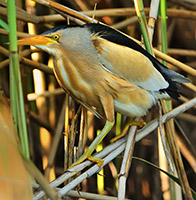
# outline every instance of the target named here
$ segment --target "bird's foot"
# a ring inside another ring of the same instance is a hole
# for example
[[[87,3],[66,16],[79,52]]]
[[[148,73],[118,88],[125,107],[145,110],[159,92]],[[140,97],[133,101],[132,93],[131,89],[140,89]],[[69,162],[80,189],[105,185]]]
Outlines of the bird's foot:
[[[113,143],[125,136],[127,131],[130,126],[138,126],[140,128],[144,127],[146,124],[146,122],[142,121],[134,121],[133,118],[127,118],[127,119],[124,126],[122,133],[114,138],[110,140],[110,143]]]
[[[87,159],[93,162],[97,163],[97,164],[100,168],[103,164],[103,161],[105,161],[99,158],[96,158],[90,155],[87,155],[85,152],[76,162],[72,164],[70,168],[71,168],[81,163]]]
[[[92,156],[89,156],[88,159],[89,160],[93,162],[96,162],[99,167],[101,167],[103,164],[104,160],[99,158],[96,158]]]
[[[102,166],[103,164],[103,160],[99,158],[96,158],[91,156],[93,152],[96,148],[98,145],[103,139],[112,128],[114,124],[114,122],[111,122],[107,120],[105,125],[101,132],[100,133],[93,141],[84,154],[73,164],[72,165],[71,167],[73,167],[81,163],[85,160],[87,159],[91,161],[95,162],[99,165],[97,166]]]
[[[146,122],[142,121],[132,121],[132,123],[128,126],[138,126],[139,128],[143,128],[146,124]]]

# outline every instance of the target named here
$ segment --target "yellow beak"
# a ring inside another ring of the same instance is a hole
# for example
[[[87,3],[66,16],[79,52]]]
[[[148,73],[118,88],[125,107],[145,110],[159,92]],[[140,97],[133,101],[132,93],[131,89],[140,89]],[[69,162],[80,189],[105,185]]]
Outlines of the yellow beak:
[[[39,35],[31,37],[23,38],[17,41],[18,45],[42,45],[46,46],[47,44],[52,43],[52,40],[49,38],[43,35]]]

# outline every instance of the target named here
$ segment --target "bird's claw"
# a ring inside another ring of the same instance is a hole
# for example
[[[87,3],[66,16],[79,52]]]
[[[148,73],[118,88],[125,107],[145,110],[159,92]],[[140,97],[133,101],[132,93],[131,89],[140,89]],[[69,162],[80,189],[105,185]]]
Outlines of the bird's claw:
[[[110,143],[113,143],[125,136],[125,135],[127,131],[130,126],[138,126],[140,128],[144,127],[146,124],[146,122],[142,121],[131,121],[129,119],[127,123],[126,123],[124,128],[121,134],[110,140]]]
[[[80,164],[87,159],[90,161],[97,163],[97,164],[100,168],[103,164],[104,160],[100,159],[101,158],[96,158],[92,156],[90,156],[83,154],[76,162],[72,164],[70,168],[71,168],[79,164]]]

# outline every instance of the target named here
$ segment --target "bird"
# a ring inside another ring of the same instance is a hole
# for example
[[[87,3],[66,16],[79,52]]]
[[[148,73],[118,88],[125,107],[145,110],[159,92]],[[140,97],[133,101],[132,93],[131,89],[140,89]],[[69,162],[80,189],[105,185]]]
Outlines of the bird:
[[[54,56],[54,74],[60,86],[76,101],[92,112],[96,116],[100,118],[105,118],[106,122],[101,132],[93,141],[86,151],[73,166],[77,165],[87,159],[96,162],[100,167],[104,160],[92,157],[92,154],[96,147],[103,139],[113,127],[115,123],[115,117],[114,113],[117,112],[129,117],[141,117],[147,114],[148,110],[161,99],[178,99],[181,92],[181,83],[186,83],[191,82],[186,77],[170,69],[165,66],[127,35],[109,26],[99,23],[88,23],[81,25],[64,25],[53,28],[39,35],[34,36],[18,40],[18,45],[32,45]]]

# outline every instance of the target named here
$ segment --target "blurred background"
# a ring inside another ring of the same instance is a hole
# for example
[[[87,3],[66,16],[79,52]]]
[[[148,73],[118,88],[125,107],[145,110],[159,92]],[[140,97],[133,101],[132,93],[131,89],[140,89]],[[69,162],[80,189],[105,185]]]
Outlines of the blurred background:
[[[52,57],[47,54],[33,47],[19,47],[19,55],[21,75],[21,82],[23,90],[30,156],[32,160],[39,169],[45,176],[48,181],[51,181],[62,174],[74,161],[79,154],[90,144],[97,134],[97,130],[101,129],[104,125],[104,121],[98,119],[89,112],[76,103],[61,89],[56,80],[52,71],[53,65]],[[166,2],[167,42],[167,53],[172,57],[196,69],[196,2],[193,0],[169,0]],[[134,2],[129,0],[62,0],[56,2],[88,15],[108,25],[116,28],[136,39],[141,40],[141,32],[134,6]],[[127,180],[126,193],[126,198],[133,199],[163,199],[167,200],[172,199],[183,199],[180,187],[178,186],[165,175],[158,170],[142,161],[133,159]],[[18,38],[39,34],[55,26],[66,24],[75,24],[70,18],[65,19],[58,14],[54,10],[30,0],[16,0],[17,32]],[[191,188],[196,189],[196,162],[195,158],[196,154],[196,115],[195,107],[184,113],[179,115],[174,119],[176,138],[179,145],[185,169]],[[94,175],[88,179],[83,181],[77,189],[81,191],[116,196],[117,194],[118,181],[117,181],[123,154],[121,154],[101,170],[102,176]],[[0,89],[5,95],[9,104],[10,100],[10,78],[8,44],[8,30],[6,30],[7,16],[6,1],[0,0]],[[156,130],[140,141],[136,143],[134,151],[134,157],[142,158],[155,164],[168,172],[167,162]],[[182,86],[182,96],[179,101],[171,101],[174,108],[196,96],[195,78],[193,74],[188,74],[184,71],[168,63],[168,67],[188,77],[192,81],[193,87]],[[154,28],[153,47],[160,49],[162,45],[161,34],[161,18],[160,11]],[[111,131],[99,147],[101,149],[108,145],[113,137],[120,132],[118,125]],[[148,114],[142,119],[147,123],[153,119],[158,117],[158,111],[157,107],[153,107]],[[151,0],[144,0],[144,11],[148,20]],[[123,123],[124,117],[117,116],[116,120],[119,124]],[[52,146],[55,140],[56,147]]]

